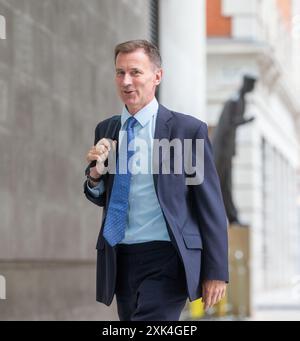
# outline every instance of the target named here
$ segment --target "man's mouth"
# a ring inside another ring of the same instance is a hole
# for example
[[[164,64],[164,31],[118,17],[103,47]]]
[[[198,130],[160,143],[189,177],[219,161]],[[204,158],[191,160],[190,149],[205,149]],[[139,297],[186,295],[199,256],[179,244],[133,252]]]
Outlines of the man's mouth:
[[[135,92],[136,91],[130,90],[125,90],[124,93],[127,94],[131,94]]]

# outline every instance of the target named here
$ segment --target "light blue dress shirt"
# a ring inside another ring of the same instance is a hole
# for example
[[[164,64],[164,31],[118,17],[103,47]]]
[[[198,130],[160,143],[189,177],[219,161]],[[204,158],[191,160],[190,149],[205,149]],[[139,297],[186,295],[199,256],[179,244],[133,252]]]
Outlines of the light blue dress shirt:
[[[156,240],[165,241],[170,241],[170,239],[165,221],[155,191],[152,172],[153,143],[156,119],[159,105],[155,97],[151,102],[134,115],[137,122],[134,128],[135,138],[135,152],[136,162],[133,162],[129,199],[128,219],[125,231],[125,237],[121,243],[127,244],[148,242]],[[119,135],[119,142],[126,130],[127,119],[131,116],[125,105],[121,117],[121,127]],[[99,197],[105,190],[103,181],[93,188],[88,187],[91,194],[95,197]],[[142,165],[148,165],[147,170],[145,167],[141,168],[141,163],[138,161],[140,156],[149,160]]]

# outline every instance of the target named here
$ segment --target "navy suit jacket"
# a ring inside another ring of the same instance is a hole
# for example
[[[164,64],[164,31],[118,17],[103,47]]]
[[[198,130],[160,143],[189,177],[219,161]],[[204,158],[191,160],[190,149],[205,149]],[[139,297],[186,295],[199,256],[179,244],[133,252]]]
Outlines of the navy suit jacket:
[[[174,174],[172,166],[175,155],[171,153],[171,174],[162,174],[161,169],[159,173],[153,175],[155,189],[167,226],[171,241],[179,254],[184,266],[189,299],[192,301],[202,296],[202,281],[206,279],[213,280],[219,280],[228,282],[228,250],[227,221],[220,188],[218,176],[214,164],[211,145],[208,137],[207,124],[191,116],[171,111],[159,104],[154,139],[180,139],[183,144],[183,139],[204,139],[204,181],[198,185],[187,185],[185,181],[187,174]],[[96,205],[103,207],[102,221],[97,243],[97,301],[102,302],[107,305],[111,304],[115,292],[116,278],[116,248],[109,245],[103,237],[103,227],[113,183],[114,175],[107,173],[103,178],[106,190],[97,200],[88,192],[86,180],[83,188],[86,197]],[[118,140],[118,136],[121,125],[119,116],[114,116],[99,123],[95,131],[95,144],[103,137]],[[164,157],[160,155],[160,166]]]

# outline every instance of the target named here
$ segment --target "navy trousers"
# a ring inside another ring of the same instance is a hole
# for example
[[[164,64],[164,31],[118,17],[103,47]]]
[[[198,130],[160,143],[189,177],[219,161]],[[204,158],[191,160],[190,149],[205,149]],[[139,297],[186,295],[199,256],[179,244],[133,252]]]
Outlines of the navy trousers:
[[[117,247],[117,274],[116,295],[118,314],[121,321],[178,321],[185,304],[188,297],[184,269],[181,260],[171,242],[163,241],[154,241],[145,243],[126,245],[121,243]]]

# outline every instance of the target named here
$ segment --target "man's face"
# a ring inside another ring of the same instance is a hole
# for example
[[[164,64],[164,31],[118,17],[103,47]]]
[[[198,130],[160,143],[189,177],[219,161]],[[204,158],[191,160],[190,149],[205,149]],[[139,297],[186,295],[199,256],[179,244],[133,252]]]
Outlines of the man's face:
[[[116,75],[115,77],[118,93],[122,101],[127,107],[130,113],[134,114],[148,104],[152,100],[155,95],[156,86],[160,83],[162,75],[162,70],[158,68],[150,61],[148,56],[144,53],[143,49],[139,49],[130,53],[119,53],[116,59]]]

